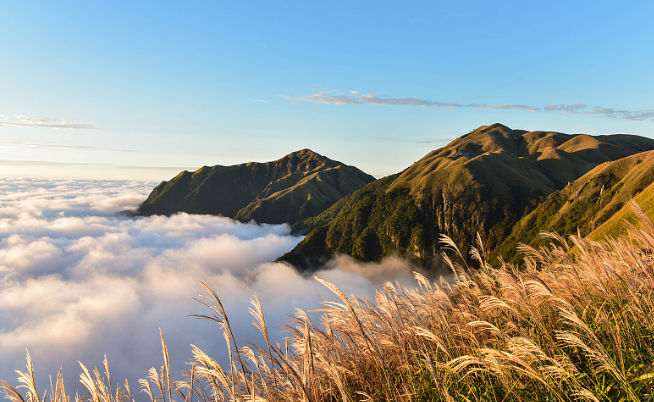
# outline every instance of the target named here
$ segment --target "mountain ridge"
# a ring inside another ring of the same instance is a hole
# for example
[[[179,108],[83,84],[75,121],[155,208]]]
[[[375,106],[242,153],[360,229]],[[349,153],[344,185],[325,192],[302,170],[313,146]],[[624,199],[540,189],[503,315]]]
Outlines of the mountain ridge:
[[[291,223],[318,214],[341,198],[375,179],[357,168],[330,159],[308,149],[302,149],[270,162],[251,162],[228,166],[218,165],[202,167],[194,172],[185,171],[181,172],[171,180],[160,183],[139,207],[137,212],[141,215],[151,215],[155,214],[168,215],[178,212],[221,215],[244,221],[254,220],[260,223]]]
[[[654,144],[654,139],[627,134],[592,135],[539,131],[515,130],[498,123],[478,128],[429,153],[402,171],[377,180],[356,168],[328,158],[307,149],[298,150],[272,162],[252,162],[228,166],[204,166],[194,172],[184,171],[157,186],[138,210],[143,215],[187,212],[228,216],[237,220],[264,223],[290,223],[293,233],[307,236],[293,250],[278,259],[302,269],[317,267],[336,254],[345,254],[362,261],[378,261],[389,255],[398,255],[426,267],[440,264],[440,237],[448,235],[464,250],[471,246],[479,232],[492,259],[512,255],[518,242],[539,245],[536,229],[569,232],[578,227],[585,233],[613,233],[620,224],[614,216],[630,216],[625,203],[636,195],[654,214],[654,172]],[[592,191],[607,191],[604,200],[614,196],[616,200],[604,202],[601,207],[588,201],[597,197]]]
[[[497,246],[524,214],[535,207],[549,196],[603,163],[654,149],[654,139],[622,134],[599,136],[541,131],[514,130],[498,123],[478,128],[431,152],[400,173],[370,184],[346,197],[318,216],[295,224],[309,234],[295,249],[279,259],[305,268],[317,265],[326,258],[342,253],[364,261],[378,261],[387,255],[398,254],[422,264],[437,263],[440,250],[438,242],[442,234],[452,237],[463,250],[471,246],[478,231],[491,249]]]

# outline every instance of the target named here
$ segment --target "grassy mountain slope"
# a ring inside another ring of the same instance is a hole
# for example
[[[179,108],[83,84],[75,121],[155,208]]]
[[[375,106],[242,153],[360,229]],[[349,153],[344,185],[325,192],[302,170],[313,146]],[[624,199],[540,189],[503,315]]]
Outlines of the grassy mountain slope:
[[[504,256],[512,255],[518,242],[536,246],[543,244],[548,240],[540,238],[539,232],[543,231],[567,234],[579,232],[584,237],[596,231],[595,237],[606,235],[616,235],[622,225],[623,220],[629,215],[627,202],[635,197],[647,212],[651,212],[654,190],[654,151],[648,151],[610,162],[601,164],[563,189],[554,193],[518,222],[514,227],[511,233],[498,247],[497,252]]]
[[[138,212],[143,215],[163,214],[168,215],[178,212],[219,215],[235,218],[244,221],[255,220],[262,223],[294,223],[320,213],[344,196],[373,181],[374,177],[366,174],[358,169],[327,158],[312,151],[305,149],[290,154],[278,160],[265,163],[250,163],[231,166],[206,166],[194,172],[184,171],[174,178],[157,186],[139,208]]]
[[[638,218],[634,213],[628,202],[621,209],[588,235],[589,239],[597,240],[608,236],[613,237],[623,235],[630,225],[639,225]],[[636,195],[633,199],[648,217],[654,216],[654,183],[652,183],[641,192]]]
[[[525,212],[533,208],[546,197],[593,169],[599,164],[654,149],[654,140],[630,135],[591,136],[587,135],[573,135],[551,132],[513,130],[500,124],[483,126],[430,153],[401,173],[370,184],[340,201],[322,215],[297,225],[314,229],[295,249],[280,259],[298,266],[309,266],[340,252],[367,261],[375,261],[394,253],[423,262],[429,261],[439,254],[438,241],[440,234],[446,234],[466,249],[478,231],[491,249],[502,242]]]

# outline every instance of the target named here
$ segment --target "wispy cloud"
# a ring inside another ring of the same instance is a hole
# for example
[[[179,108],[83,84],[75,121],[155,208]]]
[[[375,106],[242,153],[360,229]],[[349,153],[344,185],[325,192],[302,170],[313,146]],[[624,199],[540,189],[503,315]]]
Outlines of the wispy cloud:
[[[295,97],[284,95],[280,96],[284,98],[290,100],[296,100],[314,103],[329,104],[337,105],[348,104],[358,104],[365,103],[358,100],[357,95],[359,94],[348,95],[344,95],[340,94],[336,89],[331,91],[321,91],[315,94],[303,97]]]
[[[553,105],[548,105],[543,108],[544,111],[549,112],[560,112],[569,113],[573,114],[582,112],[588,107],[584,104],[574,104],[570,105],[560,104],[551,104]]]
[[[581,104],[552,104],[544,106],[538,106],[518,104],[481,104],[473,103],[465,104],[437,101],[421,98],[406,98],[384,97],[377,94],[364,94],[359,91],[352,91],[348,94],[342,94],[337,90],[321,91],[311,95],[299,97],[280,95],[284,98],[290,100],[333,105],[378,105],[411,107],[410,106],[454,109],[465,108],[482,110],[515,110],[532,112],[559,113],[574,115],[584,115],[601,118],[619,119],[641,121],[654,120],[654,110],[649,109],[643,110],[624,110]]]
[[[121,165],[112,167],[119,169],[138,170],[140,169],[145,170],[158,170],[167,171],[171,170],[179,172],[186,170],[193,172],[199,167],[191,167],[185,166],[187,167],[167,166],[138,166]]]
[[[350,91],[351,95],[343,95],[337,90],[330,91],[322,91],[315,94],[303,97],[295,97],[282,95],[283,99],[296,100],[315,103],[339,105],[348,104],[364,104],[379,105],[402,106],[439,107],[462,107],[463,105],[448,103],[436,102],[431,100],[418,98],[384,98],[377,94],[363,94],[359,91]]]
[[[523,105],[517,104],[503,104],[499,105],[474,105],[476,106],[469,105],[469,107],[477,107],[481,109],[485,109],[510,110],[521,110],[533,112],[538,112],[542,110],[540,108]]]
[[[9,139],[7,140],[0,140],[0,147],[8,147],[31,148],[44,148],[67,149],[75,150],[94,151],[128,152],[135,152],[132,150],[126,149],[122,149],[106,148],[90,146],[78,145],[65,145],[51,144],[37,143],[29,141],[23,140],[17,140]]]
[[[138,170],[155,170],[179,172],[185,170],[193,171],[197,169],[197,167],[162,166],[147,166],[125,165],[113,165],[105,163],[77,162],[62,162],[33,160],[18,160],[0,159],[0,166],[23,166],[54,167],[70,167],[74,168],[89,167],[105,167],[113,169]]]
[[[35,128],[60,129],[95,129],[99,128],[95,123],[91,122],[78,121],[62,118],[53,118],[19,115],[13,115],[9,116],[5,115],[0,115],[0,127],[12,127]]]
[[[591,110],[585,113],[598,117],[617,119],[633,120],[637,121],[654,120],[654,110],[620,110],[609,108],[596,107]]]
[[[416,141],[422,146],[432,148],[436,147],[440,147],[445,145],[453,141],[453,138],[430,138],[432,139],[427,139]]]
[[[111,167],[112,165],[104,163],[73,162],[59,162],[51,161],[29,160],[22,160],[0,159],[0,166],[15,166],[38,167],[71,167],[75,168],[90,167]]]

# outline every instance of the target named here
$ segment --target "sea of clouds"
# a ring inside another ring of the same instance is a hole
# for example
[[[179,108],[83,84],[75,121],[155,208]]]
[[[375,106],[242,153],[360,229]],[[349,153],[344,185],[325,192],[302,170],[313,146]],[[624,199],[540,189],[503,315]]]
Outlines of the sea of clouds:
[[[253,318],[247,311],[254,293],[260,300],[275,341],[282,341],[284,336],[276,327],[298,308],[306,310],[320,308],[320,301],[336,300],[333,294],[310,275],[302,275],[291,266],[273,261],[296,245],[302,238],[291,235],[288,225],[243,224],[224,217],[183,214],[133,218],[119,212],[136,209],[155,184],[134,182],[16,180],[0,179],[0,378],[17,386],[15,369],[24,371],[26,349],[32,355],[41,389],[49,388],[49,375],[55,376],[62,363],[69,392],[85,391],[79,384],[79,361],[88,367],[101,366],[104,355],[108,358],[113,381],[128,379],[135,393],[138,378],[145,378],[150,367],[163,365],[158,329],[163,332],[169,351],[174,374],[186,368],[193,343],[220,361],[226,361],[227,350],[218,324],[188,316],[194,314],[210,314],[209,310],[197,301],[199,293],[206,294],[198,281],[202,280],[221,297],[240,344],[262,343],[263,339],[252,324]],[[379,264],[360,264],[346,257],[338,257],[314,274],[339,286],[345,293],[370,297],[387,279],[412,285],[414,268],[400,259],[390,258]]]

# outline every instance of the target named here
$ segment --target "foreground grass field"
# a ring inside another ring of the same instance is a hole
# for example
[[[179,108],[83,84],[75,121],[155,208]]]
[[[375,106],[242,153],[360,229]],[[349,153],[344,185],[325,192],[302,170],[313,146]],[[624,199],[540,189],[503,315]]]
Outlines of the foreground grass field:
[[[141,390],[153,401],[418,401],[654,401],[654,226],[635,205],[640,224],[623,237],[595,242],[572,236],[568,240],[551,234],[552,246],[538,250],[522,247],[525,258],[519,267],[506,264],[492,268],[486,262],[482,242],[469,253],[475,266],[467,267],[464,256],[449,239],[443,239],[453,250],[445,257],[456,274],[456,283],[432,283],[418,274],[418,288],[410,289],[389,283],[371,300],[348,297],[330,283],[321,281],[342,299],[340,303],[326,303],[319,323],[313,323],[305,312],[299,310],[287,324],[291,334],[285,345],[270,345],[263,309],[255,296],[252,311],[254,323],[267,341],[264,347],[238,347],[219,297],[207,287],[202,301],[212,312],[201,317],[216,321],[222,330],[232,362],[226,368],[194,346],[191,370],[179,381],[172,381],[165,343],[162,335],[164,363],[159,370],[153,368],[140,383]],[[8,399],[15,402],[132,401],[130,384],[114,385],[106,360],[103,373],[82,366],[81,382],[88,391],[87,395],[69,397],[60,374],[48,392],[38,392],[29,355],[26,372],[19,372],[18,388],[2,380],[0,387]]]

